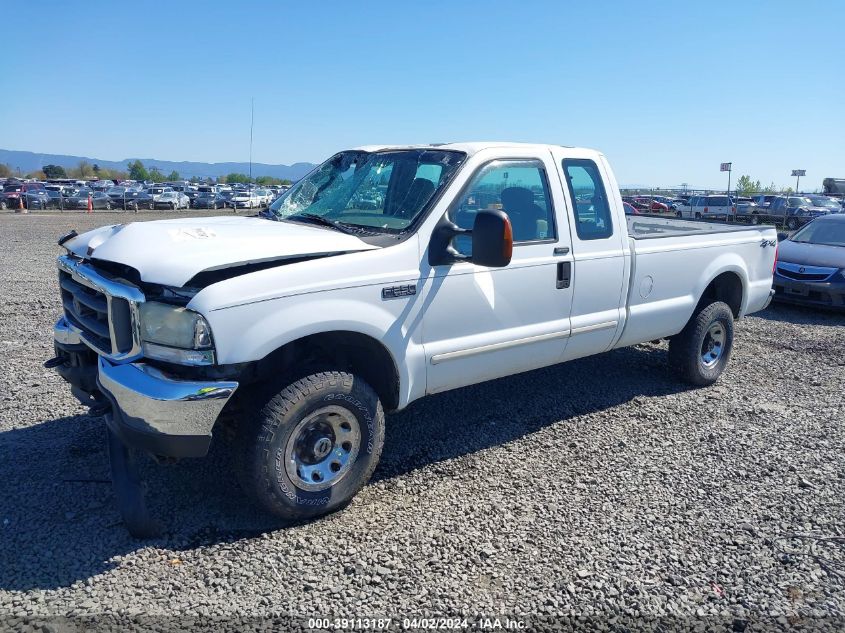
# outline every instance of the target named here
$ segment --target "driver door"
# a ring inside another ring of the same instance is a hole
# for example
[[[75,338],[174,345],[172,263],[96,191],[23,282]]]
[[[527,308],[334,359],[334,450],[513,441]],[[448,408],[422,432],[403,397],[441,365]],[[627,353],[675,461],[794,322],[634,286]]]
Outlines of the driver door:
[[[472,228],[476,211],[487,208],[503,209],[508,215],[513,228],[514,244],[511,264],[502,268],[489,268],[466,262],[431,267],[424,285],[423,339],[427,368],[427,392],[432,393],[557,363],[563,354],[569,332],[569,313],[572,302],[570,236],[563,212],[565,206],[560,188],[549,186],[558,179],[550,158],[516,152],[513,158],[488,162],[479,167],[448,212],[449,218],[463,228]],[[458,235],[452,244],[463,254],[471,255],[471,237]]]

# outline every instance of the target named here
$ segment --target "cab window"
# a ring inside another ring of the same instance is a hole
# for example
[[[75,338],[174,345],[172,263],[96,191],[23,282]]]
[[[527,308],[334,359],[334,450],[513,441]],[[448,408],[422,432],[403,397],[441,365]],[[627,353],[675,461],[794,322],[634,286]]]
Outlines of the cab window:
[[[512,224],[514,244],[556,240],[556,228],[548,181],[543,163],[536,160],[514,160],[510,161],[495,161],[482,168],[475,176],[457,203],[450,211],[450,219],[462,228],[472,229],[477,211],[488,209],[501,209],[507,214]],[[471,236],[457,236],[452,244],[463,255],[471,255]]]
[[[584,240],[605,239],[613,235],[612,218],[604,185],[596,164],[592,160],[584,159],[566,159],[562,162],[570,196],[573,203],[576,232],[579,239]]]

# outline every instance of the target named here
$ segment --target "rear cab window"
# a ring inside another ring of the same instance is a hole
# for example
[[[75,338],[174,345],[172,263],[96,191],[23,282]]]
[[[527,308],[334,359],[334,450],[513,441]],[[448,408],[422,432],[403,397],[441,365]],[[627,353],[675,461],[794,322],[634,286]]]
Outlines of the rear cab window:
[[[594,161],[587,159],[563,159],[562,164],[567,186],[572,202],[575,221],[576,234],[580,240],[587,240],[606,239],[613,235],[613,224],[607,195],[601,175]]]

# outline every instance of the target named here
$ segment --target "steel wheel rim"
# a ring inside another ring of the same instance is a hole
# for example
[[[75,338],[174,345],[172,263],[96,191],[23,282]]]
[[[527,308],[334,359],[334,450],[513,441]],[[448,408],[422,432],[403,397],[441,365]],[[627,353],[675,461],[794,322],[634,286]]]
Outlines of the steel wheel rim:
[[[714,322],[709,327],[702,343],[700,359],[703,365],[709,368],[715,366],[723,356],[727,337],[725,326],[720,322]]]
[[[287,475],[298,488],[313,492],[321,491],[335,485],[345,477],[355,463],[361,445],[361,435],[360,426],[356,416],[348,409],[334,404],[313,411],[297,424],[289,438],[285,450],[285,466]]]

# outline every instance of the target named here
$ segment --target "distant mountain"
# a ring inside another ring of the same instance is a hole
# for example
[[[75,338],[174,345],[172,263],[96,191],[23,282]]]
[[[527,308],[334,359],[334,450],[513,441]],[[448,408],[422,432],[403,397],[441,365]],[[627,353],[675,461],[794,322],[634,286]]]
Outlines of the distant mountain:
[[[53,164],[68,168],[76,167],[83,160],[106,169],[126,171],[128,163],[137,159],[129,158],[119,161],[112,161],[95,158],[67,155],[45,154],[23,151],[0,149],[0,164],[4,163],[25,173],[41,169],[44,165]],[[239,162],[209,163],[181,161],[177,162],[146,158],[140,158],[146,168],[157,167],[162,173],[167,174],[174,170],[185,178],[216,177],[234,173],[249,174],[249,162]],[[252,163],[252,176],[268,176],[283,179],[297,180],[313,169],[314,165],[306,162],[299,162],[292,165]]]

